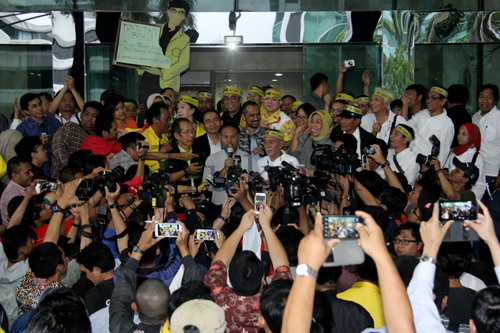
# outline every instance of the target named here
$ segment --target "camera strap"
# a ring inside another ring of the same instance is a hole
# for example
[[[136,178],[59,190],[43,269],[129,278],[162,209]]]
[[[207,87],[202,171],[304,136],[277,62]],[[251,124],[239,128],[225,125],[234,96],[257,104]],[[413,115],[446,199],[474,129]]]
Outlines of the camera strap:
[[[395,116],[391,125],[390,131],[389,133],[389,137],[387,141],[387,146],[390,147],[390,136],[392,133],[396,125],[396,122],[398,115],[395,115]],[[390,110],[389,112],[391,112]]]
[[[394,164],[398,170],[398,172],[402,174],[403,176],[405,173],[401,167],[396,157],[396,155],[393,155],[393,160]]]
[[[125,230],[121,233],[120,234],[109,237],[105,237],[104,235],[105,229],[104,230],[104,225],[99,221],[101,228],[100,233],[101,239],[109,241],[114,241],[118,239],[122,238],[128,233],[128,229],[129,221],[127,217],[121,208],[122,207],[118,207],[118,211],[124,222],[125,222],[126,226]]]

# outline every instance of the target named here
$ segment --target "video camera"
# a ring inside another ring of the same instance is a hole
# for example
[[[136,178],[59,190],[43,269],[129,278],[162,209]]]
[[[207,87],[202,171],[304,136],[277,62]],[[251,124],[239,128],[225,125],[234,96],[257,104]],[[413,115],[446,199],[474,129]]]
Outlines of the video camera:
[[[234,165],[229,167],[225,177],[219,177],[220,172],[214,173],[214,177],[211,183],[215,188],[226,188],[227,191],[233,193],[237,193],[236,184],[240,187],[239,178],[243,177],[241,175],[248,172],[241,167],[241,156],[235,154],[234,159]]]
[[[360,161],[358,158],[357,153],[353,152],[344,152],[343,145],[336,150],[330,145],[317,145],[314,149],[311,158],[311,164],[320,170],[328,170],[340,175],[350,174],[354,173],[357,168],[360,167]]]
[[[267,167],[265,168],[270,180],[270,188],[275,191],[281,183],[284,189],[286,202],[292,207],[297,207],[309,204],[316,205],[322,200],[329,200],[327,194],[327,185],[330,179],[328,175],[322,172],[315,171],[315,177],[307,177],[299,172],[301,171],[285,161],[283,161],[281,166]]]
[[[84,201],[88,201],[91,196],[98,191],[105,192],[105,187],[108,187],[109,192],[115,192],[117,188],[117,184],[121,183],[124,179],[125,171],[123,167],[117,166],[111,171],[101,171],[94,179],[90,179],[82,180],[79,185],[75,193],[79,200]]]
[[[168,165],[167,160],[160,160],[160,167],[158,173],[154,173],[150,176],[148,180],[142,183],[143,190],[137,191],[139,198],[148,199],[153,207],[158,207],[162,208],[165,207],[165,203],[168,191],[167,186],[172,184],[171,176],[167,173]]]
[[[431,162],[433,158],[438,156],[440,152],[440,140],[434,135],[428,138],[430,139],[428,140],[432,143],[431,154],[431,155],[426,156],[422,154],[418,154],[416,158],[416,162],[421,165],[425,165],[425,166],[429,167]]]

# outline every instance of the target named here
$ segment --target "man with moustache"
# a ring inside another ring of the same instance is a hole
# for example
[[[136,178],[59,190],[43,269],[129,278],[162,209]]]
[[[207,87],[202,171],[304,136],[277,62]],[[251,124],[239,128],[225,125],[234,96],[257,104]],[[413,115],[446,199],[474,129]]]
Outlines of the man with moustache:
[[[258,161],[261,157],[265,155],[263,140],[264,140],[265,129],[260,126],[261,115],[261,111],[257,103],[251,101],[247,101],[242,106],[242,117],[246,124],[246,126],[240,134],[239,147],[240,150],[248,154],[252,154],[253,158]]]
[[[207,91],[199,91],[196,95],[196,96],[198,100],[199,104],[198,108],[202,115],[203,114],[207,111],[214,109],[214,104],[213,97],[211,93]]]
[[[284,144],[283,140],[285,136],[280,132],[273,129],[269,129],[265,131],[264,141],[264,145],[267,156],[263,157],[258,161],[259,171],[263,179],[268,179],[268,174],[264,167],[268,166],[272,167],[275,166],[281,166],[283,161],[287,162],[297,168],[299,165],[299,161],[294,157],[285,153],[282,149]]]

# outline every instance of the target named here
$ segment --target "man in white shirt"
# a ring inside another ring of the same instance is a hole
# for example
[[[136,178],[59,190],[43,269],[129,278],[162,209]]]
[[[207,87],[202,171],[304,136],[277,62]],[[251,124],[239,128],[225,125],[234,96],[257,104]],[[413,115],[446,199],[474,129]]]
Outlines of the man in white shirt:
[[[440,152],[438,156],[440,161],[445,161],[452,143],[454,134],[454,125],[443,106],[446,105],[448,93],[442,86],[433,86],[430,90],[426,100],[427,102],[427,109],[421,111],[416,114],[408,121],[407,125],[413,128],[415,132],[415,139],[411,142],[410,147],[413,153],[427,156],[431,154],[432,144],[429,139],[433,134],[440,140]]]
[[[419,172],[419,166],[416,162],[416,155],[409,148],[411,141],[413,141],[415,134],[412,128],[404,124],[400,124],[395,127],[391,134],[389,143],[391,148],[388,153],[387,161],[389,159],[391,169],[395,172],[399,172],[405,176],[409,184],[413,187]]]
[[[495,184],[489,189],[500,188],[500,110],[496,107],[499,97],[499,90],[497,86],[490,84],[485,84],[478,89],[478,101],[479,111],[473,115],[472,120],[479,128],[481,133],[481,146],[480,153],[484,160],[484,171],[487,183],[494,182]],[[500,235],[500,192],[497,192],[492,199],[488,193],[483,196],[483,200],[490,210],[490,213],[493,219],[497,236]]]
[[[219,173],[217,177],[225,178],[229,168],[235,165],[235,156],[239,156],[241,159],[241,167],[248,172],[252,171],[257,172],[258,168],[257,161],[250,155],[238,149],[239,133],[239,129],[233,124],[225,124],[220,128],[222,150],[208,157],[206,161],[204,171],[206,178],[214,179],[214,175],[217,171]],[[212,192],[212,203],[220,210],[224,201],[227,196],[227,192],[226,188],[215,188],[211,185],[209,190]]]
[[[393,94],[388,89],[384,88],[378,87],[372,96],[370,102],[372,113],[363,116],[361,122],[361,127],[374,135],[379,139],[383,140],[387,144],[389,144],[389,138],[394,127],[399,124],[406,124],[406,120],[401,116],[399,116],[390,111],[390,104],[393,100]]]
[[[285,161],[297,168],[299,165],[298,159],[294,157],[287,154],[282,150],[283,146],[284,135],[280,132],[272,129],[268,129],[265,133],[264,140],[264,146],[267,156],[261,158],[258,162],[259,171],[263,179],[268,179],[268,174],[264,167],[268,166],[270,167],[277,166],[281,166],[283,161]]]

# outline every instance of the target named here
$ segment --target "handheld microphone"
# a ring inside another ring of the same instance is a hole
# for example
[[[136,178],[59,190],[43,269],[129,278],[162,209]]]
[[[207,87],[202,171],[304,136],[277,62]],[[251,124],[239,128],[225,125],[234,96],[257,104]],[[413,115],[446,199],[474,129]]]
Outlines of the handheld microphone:
[[[232,147],[228,147],[227,150],[227,152],[230,158],[231,156],[232,158],[233,152],[234,151]]]

